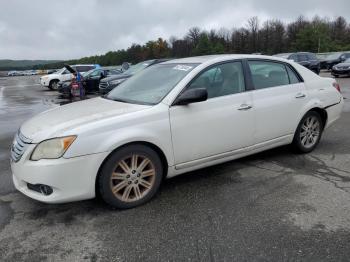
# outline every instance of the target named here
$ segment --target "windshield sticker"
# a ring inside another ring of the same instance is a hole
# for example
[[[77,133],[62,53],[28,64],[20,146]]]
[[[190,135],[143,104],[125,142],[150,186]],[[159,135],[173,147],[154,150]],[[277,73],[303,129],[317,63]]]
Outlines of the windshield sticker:
[[[172,69],[184,71],[188,71],[192,69],[192,66],[182,65],[177,65]]]

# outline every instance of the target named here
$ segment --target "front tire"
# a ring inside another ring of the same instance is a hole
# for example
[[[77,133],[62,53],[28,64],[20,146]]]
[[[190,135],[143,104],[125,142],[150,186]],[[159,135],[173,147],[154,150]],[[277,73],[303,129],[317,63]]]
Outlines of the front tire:
[[[58,89],[58,85],[59,81],[57,80],[51,80],[49,84],[49,89],[52,90],[57,90]]]
[[[310,111],[303,117],[298,126],[294,136],[293,142],[292,144],[295,150],[299,153],[308,153],[314,150],[318,144],[320,140],[323,130],[324,125],[322,119],[318,113],[314,111]]]
[[[152,149],[143,145],[131,145],[122,148],[114,152],[103,165],[98,180],[98,188],[100,195],[105,202],[113,207],[123,209],[135,207],[143,204],[149,201],[158,191],[163,177],[163,169],[161,161],[157,153]]]

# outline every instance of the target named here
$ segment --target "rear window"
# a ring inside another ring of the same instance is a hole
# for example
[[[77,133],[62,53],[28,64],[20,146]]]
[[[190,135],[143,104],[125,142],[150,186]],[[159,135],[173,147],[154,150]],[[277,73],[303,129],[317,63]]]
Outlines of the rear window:
[[[260,89],[278,86],[287,85],[289,84],[289,77],[285,65],[281,63],[266,61],[247,61],[252,75],[252,78],[255,89]]]
[[[316,54],[308,53],[307,56],[309,60],[317,60],[317,57],[314,55]]]

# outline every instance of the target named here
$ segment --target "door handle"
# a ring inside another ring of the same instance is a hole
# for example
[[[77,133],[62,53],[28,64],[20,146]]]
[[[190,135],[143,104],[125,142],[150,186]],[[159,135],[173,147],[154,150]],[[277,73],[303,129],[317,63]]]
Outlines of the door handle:
[[[307,96],[303,93],[299,93],[294,97],[297,98],[303,98]]]
[[[252,108],[252,106],[247,104],[241,104],[239,108],[237,109],[240,110],[248,110]]]

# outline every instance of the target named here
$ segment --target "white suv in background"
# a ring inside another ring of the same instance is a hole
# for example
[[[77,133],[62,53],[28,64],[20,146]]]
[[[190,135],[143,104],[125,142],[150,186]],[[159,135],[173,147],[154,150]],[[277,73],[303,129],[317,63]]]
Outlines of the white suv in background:
[[[52,90],[56,90],[60,81],[66,81],[72,79],[72,74],[65,68],[61,69],[55,73],[43,76],[40,79],[40,83],[42,86],[47,87]],[[93,65],[72,65],[71,67],[77,71],[81,73],[83,73],[96,68],[100,67],[99,65],[95,65],[91,64]]]

